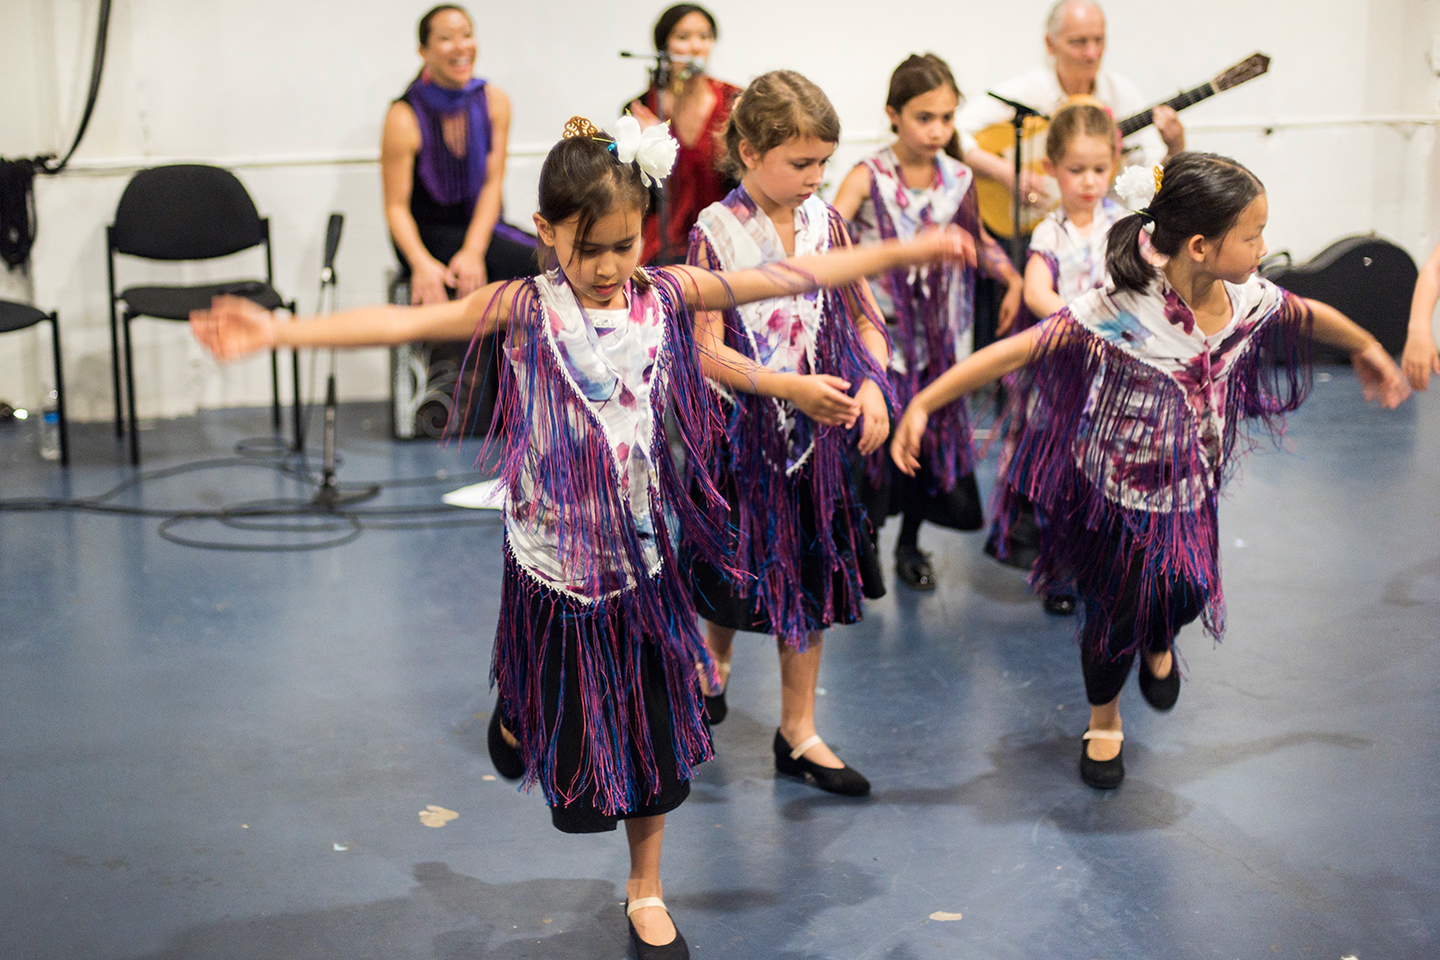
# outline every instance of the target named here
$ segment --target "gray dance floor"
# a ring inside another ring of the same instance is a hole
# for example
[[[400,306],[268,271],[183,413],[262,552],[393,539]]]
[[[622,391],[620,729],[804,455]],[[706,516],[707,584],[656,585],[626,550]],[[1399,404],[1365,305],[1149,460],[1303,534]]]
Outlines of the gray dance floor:
[[[1173,714],[1151,713],[1131,683],[1123,695],[1128,780],[1112,794],[1084,787],[1076,771],[1086,710],[1071,622],[1046,616],[1018,575],[981,555],[981,535],[925,530],[942,586],[926,596],[895,585],[859,625],[830,634],[821,677],[820,732],[876,785],[870,800],[844,800],[774,775],[769,746],[779,713],[774,643],[757,635],[739,639],[728,718],[716,731],[717,754],[666,828],[666,897],[697,958],[1105,958],[1284,958],[1369,960],[1440,957],[1440,713],[1440,397],[1420,395],[1394,414],[1363,407],[1348,369],[1332,368],[1290,429],[1291,452],[1254,455],[1221,512],[1230,631],[1219,646],[1189,628],[1180,638],[1188,678]],[[630,955],[620,903],[628,864],[623,834],[571,837],[552,830],[543,800],[496,778],[485,751],[489,664],[501,560],[498,516],[474,513],[369,516],[349,544],[310,552],[223,552],[164,540],[155,516],[4,510],[0,526],[0,958],[204,958],[618,958]],[[105,502],[174,512],[309,495],[303,483],[250,463],[163,476],[154,470],[234,454],[236,441],[267,431],[265,411],[225,411],[146,429],[146,479]],[[362,404],[342,409],[343,480],[416,480],[366,507],[431,506],[469,467],[474,452],[387,440],[383,408]],[[64,479],[18,425],[0,426],[0,499],[93,496],[132,475],[106,424],[76,429],[76,464]],[[301,545],[356,533],[352,526],[296,534],[250,517],[240,530],[201,520],[166,526],[171,536],[248,545]]]

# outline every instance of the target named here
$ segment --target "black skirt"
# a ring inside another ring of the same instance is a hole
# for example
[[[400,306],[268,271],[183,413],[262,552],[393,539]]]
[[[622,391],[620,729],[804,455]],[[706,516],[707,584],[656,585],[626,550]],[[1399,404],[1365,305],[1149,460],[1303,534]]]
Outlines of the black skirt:
[[[849,611],[858,610],[861,598],[853,596],[852,580],[843,569],[829,573],[833,591],[835,617],[826,620],[818,598],[823,597],[826,572],[816,536],[813,490],[810,476],[802,470],[794,479],[802,537],[812,547],[803,552],[799,574],[803,608],[812,633],[822,631],[831,625],[858,622],[860,616]],[[754,590],[736,582],[702,558],[692,557],[689,562],[692,596],[698,614],[707,621],[729,629],[765,633],[776,633],[771,616]],[[859,571],[862,597],[876,600],[885,595],[884,577],[874,546],[873,527],[854,494],[851,521],[866,534],[856,538],[858,551],[848,548],[844,517],[836,516],[832,536],[840,551],[843,568]],[[730,505],[730,525],[739,525],[738,492],[732,476],[725,474],[718,479],[718,488]]]
[[[538,750],[522,749],[524,756],[539,756],[547,771],[526,770],[527,780],[534,776],[557,785],[557,795],[549,798],[554,827],[569,834],[613,831],[620,820],[665,814],[679,807],[690,794],[689,781],[681,775],[674,735],[674,710],[689,706],[699,715],[700,699],[690,690],[670,690],[664,661],[665,653],[659,642],[642,642],[639,653],[638,689],[630,693],[642,701],[649,748],[659,783],[654,791],[639,783],[634,785],[638,800],[626,809],[606,814],[596,786],[574,792],[563,787],[581,781],[594,764],[584,735],[586,719],[579,681],[581,648],[585,641],[568,598],[521,582],[526,576],[507,553],[503,602],[527,605],[527,623],[545,625],[541,633],[529,638],[529,650],[541,652],[537,665],[541,671],[541,718],[543,743]],[[613,598],[599,601],[611,608],[601,614],[615,634],[624,634],[622,605]],[[637,740],[640,730],[631,730],[628,767],[638,770],[642,764]],[[516,705],[501,702],[501,708],[506,718],[514,715]]]

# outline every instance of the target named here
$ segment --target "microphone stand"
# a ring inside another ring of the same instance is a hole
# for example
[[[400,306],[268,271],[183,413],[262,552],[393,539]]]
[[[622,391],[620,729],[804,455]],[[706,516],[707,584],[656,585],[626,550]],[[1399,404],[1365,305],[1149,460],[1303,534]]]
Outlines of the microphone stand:
[[[1021,149],[1025,123],[1028,118],[1035,117],[1048,121],[1050,117],[1042,112],[1022,103],[988,92],[989,96],[1011,107],[1014,111],[1011,122],[1014,133],[1014,178],[1012,192],[1012,235],[1010,239],[1010,254],[1015,267],[1023,273],[1025,266],[1021,225],[1022,195],[1021,179],[1023,167]]]
[[[637,54],[623,50],[619,55],[624,58],[645,59],[654,60],[655,66],[650,70],[649,94],[655,106],[655,114],[662,125],[668,119],[665,114],[661,93],[671,76],[672,60],[668,53],[662,51],[655,54]],[[659,244],[653,261],[657,264],[667,264],[669,255],[669,177],[657,187],[657,220],[659,231]]]
[[[378,496],[381,487],[374,485],[343,492],[338,486],[335,465],[335,444],[337,401],[336,378],[337,349],[331,348],[329,352],[329,365],[324,413],[322,480],[312,499],[313,504],[325,510],[333,510],[339,507],[367,500]],[[343,226],[343,214],[332,213],[328,221],[325,251],[321,277],[317,314],[324,315],[333,311],[336,305],[336,277],[334,264]]]

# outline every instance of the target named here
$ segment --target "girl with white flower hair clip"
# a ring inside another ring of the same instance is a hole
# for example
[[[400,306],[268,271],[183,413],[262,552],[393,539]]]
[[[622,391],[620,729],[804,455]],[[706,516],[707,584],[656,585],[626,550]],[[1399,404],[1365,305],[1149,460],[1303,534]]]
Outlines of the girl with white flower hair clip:
[[[975,353],[915,398],[896,431],[891,453],[902,469],[914,470],[919,439],[930,412],[996,378],[1023,369],[1023,382],[1046,407],[1046,415],[1026,422],[1004,482],[1037,505],[1046,518],[1032,577],[1038,588],[1073,582],[1081,605],[1080,658],[1091,718],[1081,744],[1080,777],[1093,788],[1117,788],[1124,776],[1119,694],[1138,655],[1140,694],[1157,711],[1172,709],[1181,689],[1173,641],[1181,627],[1198,618],[1215,639],[1223,632],[1224,603],[1219,574],[1218,499],[1224,481],[1238,468],[1237,457],[1262,435],[1279,436],[1284,417],[1309,393],[1311,338],[1349,351],[1364,396],[1392,409],[1408,395],[1410,385],[1376,338],[1327,305],[1294,296],[1255,275],[1266,252],[1263,234],[1269,208],[1262,184],[1250,171],[1228,157],[1181,152],[1164,167],[1163,179],[1146,170],[1123,187],[1127,203],[1138,209],[1112,226],[1107,243],[1108,284],[1075,300],[1039,325]],[[1146,232],[1160,267],[1140,247]]]
[[[413,307],[369,307],[286,324],[247,301],[225,297],[191,319],[197,337],[222,360],[273,347],[389,345],[417,339],[471,341],[501,331],[506,337],[499,393],[505,435],[489,437],[505,490],[503,572],[491,674],[500,696],[488,730],[491,756],[501,775],[541,786],[556,828],[571,833],[611,831],[624,820],[632,863],[625,893],[631,934],[641,958],[685,958],[689,952],[662,902],[659,870],[665,815],[686,800],[694,768],[712,755],[695,665],[714,678],[675,551],[678,539],[726,569],[731,563],[723,502],[705,469],[720,419],[707,378],[735,390],[787,395],[793,385],[719,344],[697,349],[696,311],[850,283],[865,275],[905,265],[973,257],[973,250],[949,235],[871,250],[796,257],[770,269],[720,273],[690,267],[640,268],[641,224],[651,196],[645,182],[667,176],[674,143],[619,123],[615,140],[575,117],[542,166],[536,222],[546,271],[535,278],[488,284],[460,301]],[[665,418],[673,411],[692,469],[683,479],[666,443]]]

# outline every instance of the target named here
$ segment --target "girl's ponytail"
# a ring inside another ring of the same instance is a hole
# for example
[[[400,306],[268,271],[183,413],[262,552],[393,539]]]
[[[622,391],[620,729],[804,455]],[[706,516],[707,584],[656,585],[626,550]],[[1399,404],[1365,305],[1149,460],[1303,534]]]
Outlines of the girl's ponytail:
[[[1106,268],[1116,290],[1142,292],[1155,281],[1157,273],[1156,269],[1143,255],[1139,240],[1147,219],[1139,213],[1133,213],[1116,222],[1110,229],[1107,239]]]
[[[1111,228],[1107,243],[1107,269],[1116,290],[1142,292],[1157,278],[1157,270],[1147,259],[1140,245],[1140,231],[1151,228],[1150,245],[1163,257],[1175,257],[1192,237],[1200,236],[1208,240],[1221,238],[1230,230],[1246,206],[1265,191],[1262,184],[1247,168],[1230,158],[1208,153],[1182,152],[1165,164],[1161,186],[1142,212],[1123,217]]]

